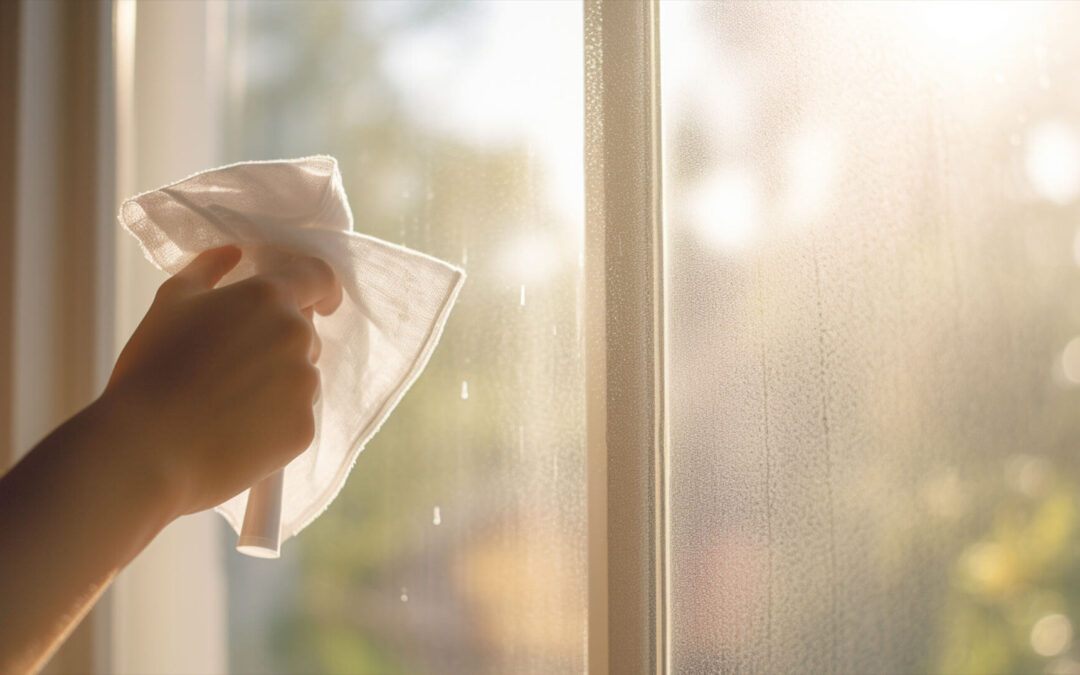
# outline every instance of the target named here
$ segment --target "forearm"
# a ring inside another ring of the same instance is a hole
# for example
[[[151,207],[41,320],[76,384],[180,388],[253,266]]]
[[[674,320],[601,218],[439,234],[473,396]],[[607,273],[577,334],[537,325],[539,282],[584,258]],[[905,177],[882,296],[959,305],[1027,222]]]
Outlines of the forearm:
[[[312,400],[319,387],[319,372],[312,361],[314,334],[311,312],[329,315],[341,301],[342,290],[326,262],[300,256],[279,270],[215,289],[242,257],[240,248],[228,246],[201,253],[183,270],[163,284],[147,314],[120,355],[103,397],[48,436],[0,482],[0,674],[36,670],[83,616],[114,576],[175,516],[217,506],[289,462],[311,443],[315,430]]]
[[[114,576],[174,517],[174,494],[161,468],[141,459],[152,454],[139,446],[148,436],[137,431],[137,415],[116,402],[99,400],[53,432],[0,480],[0,646],[0,673],[36,670],[83,617]]]

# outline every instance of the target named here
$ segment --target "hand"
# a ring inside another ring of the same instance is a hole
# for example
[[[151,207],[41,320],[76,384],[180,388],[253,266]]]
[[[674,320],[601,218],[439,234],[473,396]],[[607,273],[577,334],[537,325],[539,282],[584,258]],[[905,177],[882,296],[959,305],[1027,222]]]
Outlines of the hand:
[[[120,355],[108,385],[98,404],[122,419],[142,439],[128,459],[168,487],[176,515],[195,512],[218,505],[283,466],[309,446],[314,434],[313,400],[319,389],[319,373],[314,364],[320,346],[312,322],[312,311],[330,315],[341,302],[342,291],[328,264],[313,257],[297,257],[279,269],[219,289],[214,286],[240,261],[241,251],[232,246],[206,251],[161,286],[150,309]]]

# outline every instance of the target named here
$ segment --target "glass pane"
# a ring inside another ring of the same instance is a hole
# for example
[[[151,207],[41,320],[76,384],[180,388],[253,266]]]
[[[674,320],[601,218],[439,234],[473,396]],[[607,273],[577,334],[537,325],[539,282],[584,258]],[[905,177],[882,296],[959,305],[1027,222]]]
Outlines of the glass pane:
[[[1080,97],[1080,6],[1072,4],[940,3],[709,3],[663,3],[661,29],[670,346],[673,663],[675,672],[1080,672],[1080,650],[1072,640],[1080,615],[1080,387]]]
[[[359,230],[462,265],[470,275],[431,364],[360,458],[341,495],[315,523],[284,546],[281,561],[268,563],[228,553],[230,665],[237,672],[421,673],[426,672],[551,673],[583,670],[585,653],[585,514],[584,391],[579,308],[583,214],[581,6],[574,3],[312,2],[254,3],[228,6],[226,161],[328,153],[338,157]]]

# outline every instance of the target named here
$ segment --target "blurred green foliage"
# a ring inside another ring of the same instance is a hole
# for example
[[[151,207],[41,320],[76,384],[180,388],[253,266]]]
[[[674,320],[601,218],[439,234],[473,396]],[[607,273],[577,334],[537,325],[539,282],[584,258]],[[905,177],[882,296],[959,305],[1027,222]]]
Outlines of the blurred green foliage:
[[[943,673],[1071,673],[1080,671],[1080,662],[1070,657],[1074,618],[1080,616],[1080,514],[1077,507],[1077,485],[1044,458],[1018,457],[1008,467],[987,500],[993,510],[990,527],[984,535],[966,546],[950,569],[950,588],[940,626],[941,643],[936,670]],[[1015,486],[1017,480],[1029,483]]]

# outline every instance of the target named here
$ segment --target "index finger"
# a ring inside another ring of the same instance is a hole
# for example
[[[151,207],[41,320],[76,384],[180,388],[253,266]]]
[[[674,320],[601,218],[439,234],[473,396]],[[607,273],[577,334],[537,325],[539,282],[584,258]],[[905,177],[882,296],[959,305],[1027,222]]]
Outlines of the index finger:
[[[299,309],[313,308],[321,314],[326,315],[331,313],[340,305],[342,298],[342,289],[330,265],[321,259],[309,256],[298,256],[285,265],[269,274],[283,283],[292,291]]]

